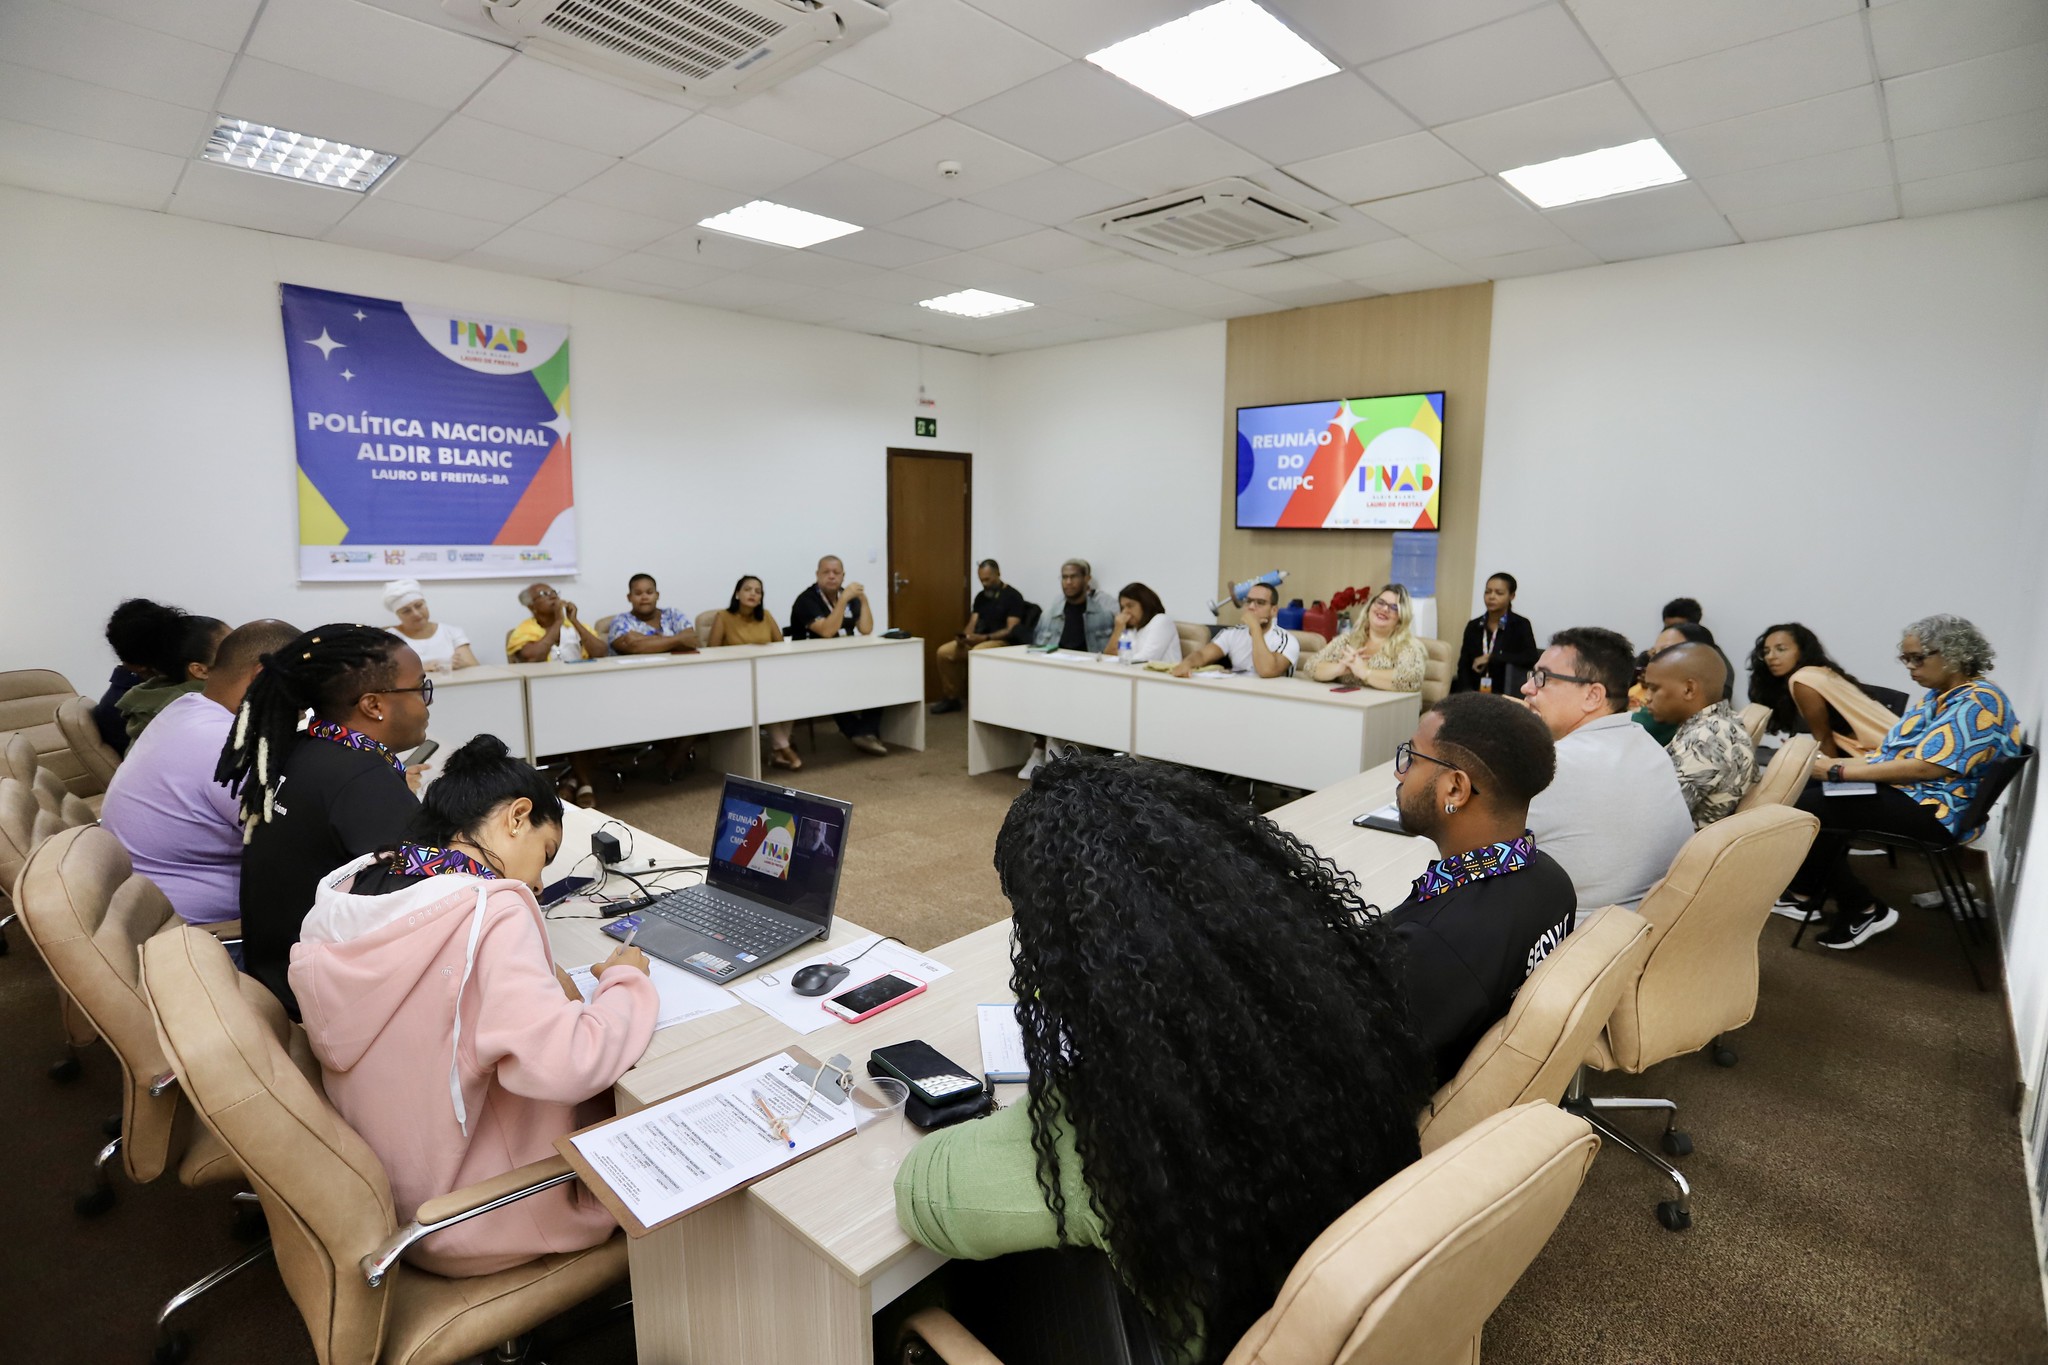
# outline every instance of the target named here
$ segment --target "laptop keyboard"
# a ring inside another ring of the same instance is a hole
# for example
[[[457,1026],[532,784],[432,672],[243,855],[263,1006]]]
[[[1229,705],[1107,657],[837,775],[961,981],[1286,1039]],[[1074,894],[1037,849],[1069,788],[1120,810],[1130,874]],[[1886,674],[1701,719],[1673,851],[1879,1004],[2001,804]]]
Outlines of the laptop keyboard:
[[[641,910],[643,915],[653,915],[723,942],[739,951],[763,956],[781,949],[798,936],[788,923],[746,905],[717,897],[704,887],[689,887],[666,893]]]

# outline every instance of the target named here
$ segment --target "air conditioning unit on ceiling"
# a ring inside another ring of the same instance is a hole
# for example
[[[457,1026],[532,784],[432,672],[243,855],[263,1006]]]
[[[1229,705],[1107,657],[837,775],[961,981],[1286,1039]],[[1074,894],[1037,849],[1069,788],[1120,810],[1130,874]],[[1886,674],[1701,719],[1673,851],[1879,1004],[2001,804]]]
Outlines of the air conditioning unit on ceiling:
[[[1173,257],[1192,258],[1304,234],[1335,225],[1328,216],[1295,203],[1242,178],[1231,178],[1160,196],[1092,216],[1084,226],[1109,238],[1131,242]]]
[[[889,15],[875,0],[442,0],[443,9],[468,27],[515,43],[521,50],[611,81],[639,85],[658,94],[683,94],[710,101],[752,95],[816,63],[888,24]]]

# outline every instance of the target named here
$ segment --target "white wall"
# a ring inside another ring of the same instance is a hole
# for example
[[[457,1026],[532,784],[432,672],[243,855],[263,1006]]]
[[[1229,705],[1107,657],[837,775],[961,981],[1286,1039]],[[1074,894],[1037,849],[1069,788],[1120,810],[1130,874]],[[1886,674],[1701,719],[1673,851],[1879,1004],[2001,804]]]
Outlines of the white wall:
[[[561,585],[591,620],[623,607],[625,578],[643,569],[660,578],[666,603],[692,611],[723,604],[741,572],[763,575],[771,609],[782,616],[822,553],[839,552],[885,614],[887,446],[975,450],[983,438],[984,358],[881,339],[0,188],[0,409],[2,413],[0,576],[14,596],[13,629],[0,633],[0,669],[52,665],[95,694],[112,664],[100,630],[118,598],[143,594],[232,621],[274,614],[306,627],[335,619],[385,620],[375,585],[297,584],[295,469],[277,285],[282,281],[570,324],[578,518],[584,572]],[[465,626],[483,656],[522,613],[512,580],[429,584],[435,616]],[[941,405],[943,441],[911,439],[921,359],[923,383]]]
[[[1006,578],[1041,607],[1057,601],[1059,564],[1076,555],[1090,560],[1098,586],[1108,595],[1134,579],[1149,584],[1178,619],[1204,620],[1219,583],[1218,468],[1222,445],[1225,324],[1213,323],[1183,329],[998,356],[991,361],[983,450],[975,469],[975,555],[999,559]]]
[[[1664,600],[1683,593],[1703,600],[1707,623],[1739,662],[1760,628],[1777,620],[1805,621],[1848,667],[1881,686],[1910,687],[1893,658],[1900,626],[1931,611],[1954,611],[1976,620],[2006,657],[1997,678],[2015,684],[2038,624],[2039,576],[2021,573],[2044,529],[2021,505],[2048,361],[2048,201],[1890,223],[1501,283],[1496,287],[1477,571],[1515,571],[1522,605],[1539,630],[1605,624],[1646,645]]]

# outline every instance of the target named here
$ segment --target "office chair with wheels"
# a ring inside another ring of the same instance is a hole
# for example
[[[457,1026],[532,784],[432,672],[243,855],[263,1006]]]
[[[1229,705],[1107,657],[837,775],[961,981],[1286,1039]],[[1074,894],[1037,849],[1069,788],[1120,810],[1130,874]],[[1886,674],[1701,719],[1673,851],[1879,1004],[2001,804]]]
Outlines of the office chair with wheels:
[[[1768,729],[1772,710],[1763,704],[1753,702],[1746,705],[1739,714],[1738,719],[1748,734],[1752,745],[1758,744]]]
[[[268,1219],[280,1276],[305,1321],[319,1365],[453,1365],[497,1346],[502,1360],[518,1359],[517,1341],[539,1324],[624,1279],[627,1266],[624,1234],[586,1251],[546,1256],[497,1273],[451,1280],[399,1263],[404,1250],[427,1235],[575,1178],[566,1162],[551,1158],[426,1202],[402,1228],[380,1160],[328,1102],[300,1030],[268,1005],[269,990],[236,970],[223,947],[209,935],[187,925],[153,937],[143,947],[143,987],[155,1011],[159,1040],[197,1114],[241,1165]]]
[[[81,773],[70,789],[90,802],[95,812],[121,761],[121,755],[106,744],[93,717],[93,701],[85,696],[74,696],[63,702],[57,711],[56,722]]]
[[[1748,793],[1744,795],[1737,808],[1738,813],[1771,806],[1790,806],[1797,802],[1808,781],[1813,760],[1818,751],[1818,744],[1810,735],[1792,736],[1773,756]]]
[[[63,704],[79,694],[63,674],[44,669],[28,669],[0,672],[0,739],[10,732],[21,732],[30,742],[40,765],[53,769],[75,794],[86,795],[92,790],[56,719]]]
[[[1483,1324],[1546,1243],[1582,1183],[1599,1145],[1584,1121],[1539,1101],[1490,1115],[1388,1180],[1340,1217],[1299,1258],[1269,1310],[1239,1339],[1225,1360],[1229,1365],[1478,1365]],[[1001,1365],[999,1359],[943,1309],[926,1309],[907,1319],[899,1344],[903,1362],[943,1361],[947,1365]]]
[[[65,828],[63,820],[43,807],[29,786],[6,776],[0,779],[0,888],[9,893],[8,912],[0,921],[0,930],[18,919],[18,907],[11,898],[23,869],[36,848]],[[80,1052],[97,1039],[97,1033],[60,983],[57,988],[66,1053],[48,1068],[50,1078],[61,1083],[75,1080],[81,1072]]]
[[[1672,1157],[1691,1153],[1691,1138],[1676,1128],[1676,1104],[1666,1099],[1591,1096],[1585,1092],[1588,1070],[1638,1074],[1659,1062],[1711,1047],[1716,1064],[1732,1066],[1737,1059],[1723,1037],[1752,1019],[1759,993],[1758,941],[1772,905],[1796,872],[1820,825],[1817,817],[1783,804],[1734,813],[1697,831],[1681,849],[1667,873],[1645,897],[1639,913],[1652,929],[1651,947],[1642,968],[1628,982],[1562,1102],[1613,1141],[1662,1172],[1673,1184],[1676,1198],[1658,1204],[1657,1217],[1670,1230],[1690,1227],[1690,1186],[1680,1171],[1603,1118],[1603,1113],[1624,1110],[1662,1110],[1667,1118],[1660,1146]]]

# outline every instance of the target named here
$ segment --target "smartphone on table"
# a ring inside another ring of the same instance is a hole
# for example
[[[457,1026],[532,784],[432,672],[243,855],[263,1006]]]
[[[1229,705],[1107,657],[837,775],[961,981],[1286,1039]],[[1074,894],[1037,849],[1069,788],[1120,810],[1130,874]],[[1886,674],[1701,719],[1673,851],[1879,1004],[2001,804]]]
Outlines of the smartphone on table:
[[[545,886],[539,898],[539,903],[544,907],[551,907],[584,891],[595,883],[595,878],[580,876],[566,876]]]
[[[858,1022],[924,992],[927,984],[895,972],[889,972],[826,999],[820,1003],[826,1011],[848,1022]]]
[[[891,1075],[904,1082],[914,1097],[934,1108],[953,1103],[985,1089],[983,1081],[921,1040],[913,1040],[876,1049],[871,1055],[870,1072]]]

